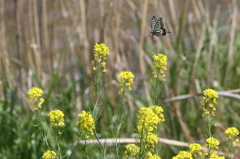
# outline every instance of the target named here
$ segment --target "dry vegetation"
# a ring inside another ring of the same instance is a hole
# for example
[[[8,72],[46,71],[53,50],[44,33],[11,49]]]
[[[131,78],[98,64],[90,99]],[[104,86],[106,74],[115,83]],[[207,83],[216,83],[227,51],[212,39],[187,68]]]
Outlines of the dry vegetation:
[[[105,76],[105,93],[103,97],[104,105],[103,117],[98,124],[104,124],[100,131],[105,138],[110,137],[111,133],[109,128],[111,116],[114,116],[114,107],[119,100],[117,84],[117,74],[122,71],[132,71],[135,75],[134,90],[127,103],[130,112],[129,121],[134,121],[139,107],[151,104],[150,95],[151,88],[149,82],[151,74],[151,56],[160,53],[168,56],[168,69],[162,97],[162,105],[166,110],[166,128],[163,132],[161,137],[179,141],[184,141],[190,143],[196,141],[203,142],[203,134],[201,128],[201,116],[199,112],[201,105],[201,92],[208,87],[220,91],[219,109],[216,117],[216,135],[221,140],[225,140],[221,133],[229,126],[239,126],[240,96],[240,68],[239,64],[240,58],[240,36],[239,32],[240,20],[240,3],[236,0],[141,0],[130,1],[104,0],[97,1],[91,0],[22,0],[10,1],[0,0],[0,108],[2,121],[7,123],[5,127],[1,127],[2,134],[8,134],[6,127],[13,128],[11,134],[20,131],[26,134],[36,133],[33,129],[25,132],[25,128],[32,125],[32,122],[27,123],[26,114],[30,120],[32,111],[28,105],[26,94],[27,90],[34,86],[40,87],[44,90],[47,110],[55,108],[62,109],[67,113],[71,114],[68,121],[69,125],[78,111],[85,109],[89,98],[89,92],[92,78],[91,63],[93,56],[93,47],[96,42],[103,42],[109,47],[110,53],[107,63],[107,72]],[[164,18],[165,27],[172,33],[164,37],[152,37],[150,33],[150,22],[153,15]],[[13,139],[4,138],[1,134],[2,141],[14,147],[15,152],[21,157],[29,158],[27,152],[31,152],[34,146],[30,146],[29,151],[23,152],[26,143],[22,144],[21,149],[15,145],[16,140],[25,135],[13,135]],[[169,154],[178,153],[179,149],[173,142],[169,141]],[[11,154],[7,147],[1,146],[1,154]],[[126,134],[133,133],[130,125],[126,130]],[[74,134],[70,127],[66,132]],[[32,151],[38,157],[41,153]],[[42,145],[39,143],[36,148]]]

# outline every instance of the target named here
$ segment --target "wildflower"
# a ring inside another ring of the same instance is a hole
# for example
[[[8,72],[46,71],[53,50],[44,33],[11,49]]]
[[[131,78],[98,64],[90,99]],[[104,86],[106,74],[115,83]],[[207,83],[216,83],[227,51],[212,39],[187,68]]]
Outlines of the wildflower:
[[[146,130],[152,132],[155,128],[156,130],[156,125],[161,122],[163,122],[165,121],[164,117],[163,112],[164,111],[161,106],[150,106],[152,107],[144,108],[144,107],[139,110],[138,123],[138,124],[137,128],[140,133],[143,129],[148,129]],[[143,127],[145,128],[142,128]]]
[[[210,157],[209,159],[225,159],[225,157],[224,156],[220,156],[215,153],[217,152],[213,152]]]
[[[145,144],[143,144],[145,149],[150,149],[148,150],[154,151],[155,144],[159,143],[158,142],[157,135],[156,136],[155,131],[157,128],[157,124],[161,123],[165,121],[162,107],[158,106],[150,106],[152,107],[145,108],[141,108],[139,111],[138,121],[137,126],[137,131],[139,134],[139,136],[137,140],[141,140],[141,142]]]
[[[233,138],[233,136],[235,136],[239,135],[239,132],[237,128],[235,127],[231,127],[229,128],[225,131],[226,136],[227,134],[228,136],[227,135],[226,140],[229,140]]]
[[[150,106],[152,107],[145,108],[141,108],[139,111],[137,127],[137,131],[139,134],[137,140],[137,141],[141,140],[140,141],[141,148],[137,146],[134,144],[128,144],[126,147],[126,149],[125,154],[128,155],[129,154],[136,157],[139,154],[144,155],[144,157],[142,156],[140,157],[151,159],[161,159],[160,157],[155,154],[151,154],[156,150],[154,149],[158,141],[158,139],[155,131],[157,130],[157,124],[161,123],[161,122],[165,121],[162,107],[158,106]]]
[[[154,78],[156,78],[161,77],[159,78],[163,81],[165,81],[164,69],[165,70],[167,70],[167,66],[166,68],[167,62],[167,56],[160,54],[156,55],[154,55],[153,58],[154,61],[153,62],[152,73]]]
[[[50,118],[50,122],[52,123],[50,127],[52,129],[54,127],[58,127],[65,126],[64,121],[64,113],[62,111],[58,110],[54,110],[55,111],[51,111],[49,114]]]
[[[236,147],[237,146],[237,142],[239,142],[239,139],[235,139],[232,143],[233,147]]]
[[[141,134],[140,133],[138,139],[135,140],[138,140],[136,141],[141,140],[140,142],[145,144],[141,144],[144,145],[144,149],[148,149],[152,151],[154,151],[155,146],[158,142],[158,140],[157,135],[151,132],[147,132],[146,130],[144,131],[142,131]]]
[[[149,159],[162,159],[160,157],[155,154],[152,154],[152,153],[148,151],[146,154],[146,158]]]
[[[207,147],[218,149],[219,144],[220,144],[218,140],[213,137],[211,137],[206,140],[207,142],[206,148]]]
[[[189,152],[185,151],[180,151],[178,155],[172,158],[173,159],[193,159],[192,156],[193,155]]]
[[[191,151],[189,152],[195,156],[199,156],[197,155],[201,156],[202,154],[201,149],[202,151],[202,146],[201,145],[197,143],[194,143],[189,145],[190,150]]]
[[[233,140],[234,137],[240,134],[239,133],[239,132],[237,128],[235,127],[232,127],[228,128],[225,132],[226,136],[227,134],[226,140],[229,141],[227,140],[232,140],[232,144],[234,148],[235,147],[237,142],[239,142],[239,139],[237,139]]]
[[[93,129],[95,129],[94,120],[91,114],[86,112],[87,111],[81,111],[83,112],[77,115],[80,117],[79,121],[75,124],[79,127],[80,133],[80,139],[87,139],[94,135]]]
[[[126,154],[129,154],[133,156],[136,156],[139,152],[140,149],[137,145],[133,144],[129,144],[125,147],[126,149],[125,153],[128,158],[128,155]]]
[[[28,94],[28,98],[32,100],[33,101],[29,104],[35,109],[33,110],[37,110],[40,109],[42,104],[43,104],[44,100],[45,99],[41,98],[42,94],[43,94],[43,90],[39,88],[33,87],[33,88],[29,90],[27,94]]]
[[[207,114],[214,116],[215,116],[215,113],[216,109],[214,105],[215,104],[217,104],[216,100],[218,97],[218,95],[216,91],[211,89],[206,89],[204,92],[204,96],[203,98],[204,100],[202,104],[203,106],[203,112],[202,116],[206,115]]]
[[[107,60],[107,56],[109,53],[109,48],[103,43],[97,44],[99,43],[95,44],[94,48],[94,61],[93,60],[92,63],[93,69],[94,71],[98,69],[102,68],[102,72],[106,72],[105,65],[106,67],[106,63],[105,60]],[[94,62],[95,61],[97,62],[97,64],[96,66]]]
[[[46,159],[55,159],[56,157],[56,153],[53,151],[47,150],[49,151],[44,152],[43,156],[42,157]]]
[[[119,74],[120,80],[119,88],[120,88],[119,92],[117,93],[122,94],[123,92],[125,96],[126,95],[125,92],[126,90],[130,91],[132,90],[131,85],[133,83],[134,75],[130,72],[124,71]]]

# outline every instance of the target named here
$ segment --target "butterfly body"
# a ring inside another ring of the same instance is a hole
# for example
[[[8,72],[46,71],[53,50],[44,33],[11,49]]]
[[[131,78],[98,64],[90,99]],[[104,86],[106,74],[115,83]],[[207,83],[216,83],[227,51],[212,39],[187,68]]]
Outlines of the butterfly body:
[[[152,21],[151,25],[152,29],[151,33],[153,37],[154,35],[158,36],[163,35],[161,36],[166,36],[167,33],[172,33],[168,31],[164,28],[163,18],[162,17],[157,20],[157,19],[155,15],[152,17]]]

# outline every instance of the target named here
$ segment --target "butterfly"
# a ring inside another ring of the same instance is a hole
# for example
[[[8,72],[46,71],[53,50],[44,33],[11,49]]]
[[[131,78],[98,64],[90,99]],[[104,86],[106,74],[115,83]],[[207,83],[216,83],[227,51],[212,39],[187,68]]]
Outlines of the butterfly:
[[[167,33],[172,33],[168,31],[164,28],[163,18],[162,17],[157,20],[157,19],[155,15],[152,17],[151,28],[152,26],[152,30],[151,32],[153,37],[154,35],[158,36],[163,35],[161,36],[166,36]]]

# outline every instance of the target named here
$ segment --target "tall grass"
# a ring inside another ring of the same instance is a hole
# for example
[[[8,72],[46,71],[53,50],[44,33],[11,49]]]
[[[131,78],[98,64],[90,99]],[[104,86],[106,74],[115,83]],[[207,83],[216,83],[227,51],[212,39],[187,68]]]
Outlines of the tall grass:
[[[226,1],[190,1],[186,0],[182,1],[175,0],[163,1],[113,1],[109,0],[95,1],[62,1],[25,1],[8,1],[0,0],[0,118],[1,124],[0,129],[0,158],[40,158],[44,147],[37,129],[33,126],[34,121],[32,117],[33,111],[29,106],[26,96],[27,90],[33,86],[40,87],[44,90],[44,110],[43,115],[47,116],[47,112],[53,109],[61,109],[66,115],[66,128],[62,137],[64,142],[62,146],[71,147],[72,143],[76,142],[75,129],[69,126],[76,122],[77,115],[82,110],[88,109],[92,80],[91,61],[93,57],[93,45],[98,42],[104,42],[109,48],[111,53],[107,63],[108,71],[105,75],[103,104],[101,105],[102,115],[96,123],[96,130],[102,138],[113,138],[112,128],[114,124],[115,117],[114,113],[119,99],[117,84],[117,73],[126,70],[131,70],[135,76],[133,91],[125,103],[128,108],[129,114],[127,118],[129,125],[124,128],[124,137],[131,137],[135,130],[137,112],[139,108],[153,104],[150,97],[151,91],[148,77],[151,73],[151,56],[159,53],[168,55],[168,70],[166,74],[166,81],[163,87],[163,92],[159,98],[164,109],[166,121],[161,138],[172,139],[163,145],[164,152],[161,156],[165,158],[170,158],[185,148],[184,143],[176,146],[175,142],[182,141],[189,143],[196,142],[204,143],[204,136],[201,128],[203,124],[200,111],[201,107],[201,92],[208,87],[220,91],[216,116],[214,120],[216,128],[216,136],[220,141],[224,141],[223,133],[227,127],[235,126],[239,129],[239,116],[240,68],[239,63],[240,59],[239,4],[238,0]],[[164,18],[165,27],[172,32],[165,37],[150,37],[150,24],[152,15]],[[107,154],[111,155],[114,145],[108,148]],[[80,158],[82,151],[78,151],[75,157]],[[99,150],[93,149],[96,155]],[[78,149],[83,150],[83,145]],[[240,154],[236,154],[237,159]]]

